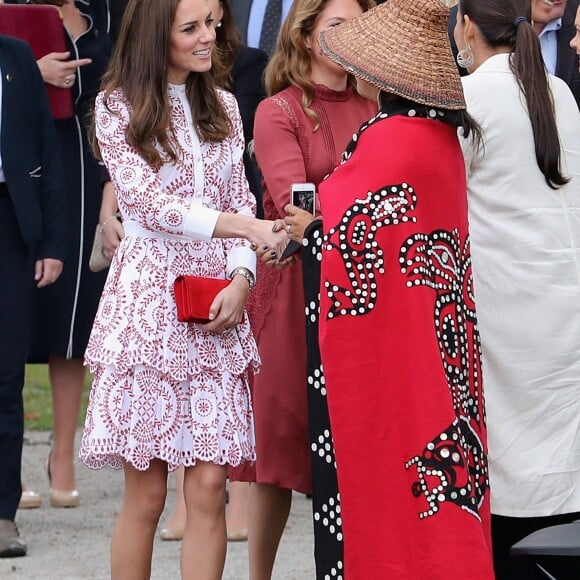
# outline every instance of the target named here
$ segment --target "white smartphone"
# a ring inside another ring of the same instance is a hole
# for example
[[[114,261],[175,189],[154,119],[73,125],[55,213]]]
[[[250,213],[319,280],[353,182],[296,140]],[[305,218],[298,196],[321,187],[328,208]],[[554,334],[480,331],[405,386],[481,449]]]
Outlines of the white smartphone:
[[[316,189],[314,183],[295,183],[291,185],[291,204],[310,213],[314,214],[316,209]]]
[[[310,213],[314,214],[316,210],[316,189],[314,183],[295,183],[291,185],[291,197],[290,202],[292,205]],[[280,259],[283,260],[289,257],[295,253],[301,248],[301,244],[294,240],[290,240],[287,245]]]

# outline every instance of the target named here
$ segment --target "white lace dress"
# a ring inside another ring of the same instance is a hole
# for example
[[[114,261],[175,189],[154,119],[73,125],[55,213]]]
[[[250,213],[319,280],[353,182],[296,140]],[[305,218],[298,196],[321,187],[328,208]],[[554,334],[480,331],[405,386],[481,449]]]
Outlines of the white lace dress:
[[[114,256],[84,358],[94,375],[80,451],[80,460],[90,468],[121,467],[123,459],[139,470],[146,470],[154,457],[167,462],[170,470],[204,461],[235,466],[255,458],[253,419],[247,376],[260,362],[247,317],[234,330],[224,333],[204,331],[199,325],[178,322],[173,293],[173,281],[181,274],[226,278],[236,266],[244,266],[255,272],[255,256],[246,241],[210,239],[220,211],[253,215],[255,202],[245,179],[242,156],[244,147],[241,121],[234,96],[220,90],[219,95],[234,125],[232,136],[218,143],[201,142],[193,126],[184,86],[169,85],[169,93],[174,131],[180,152],[179,161],[154,170],[124,140],[131,108],[119,90],[110,95],[106,107],[102,92],[96,102],[97,136],[104,161],[116,190],[126,234]]]

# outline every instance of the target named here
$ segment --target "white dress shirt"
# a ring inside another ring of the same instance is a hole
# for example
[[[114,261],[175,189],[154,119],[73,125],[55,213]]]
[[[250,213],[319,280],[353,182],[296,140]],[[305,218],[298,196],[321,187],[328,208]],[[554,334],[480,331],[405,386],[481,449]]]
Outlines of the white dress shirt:
[[[540,42],[543,59],[547,69],[552,74],[556,74],[558,43],[557,34],[562,25],[562,18],[558,18],[548,23],[542,30],[539,35]]]
[[[536,163],[532,130],[524,99],[509,65],[509,54],[500,54],[489,58],[472,74],[462,79],[469,113],[481,124],[484,135],[483,153],[473,154],[468,142],[462,141],[467,160],[470,231],[476,305],[483,352],[483,377],[487,415],[492,513],[512,517],[537,517],[580,511],[580,113],[569,88],[558,78],[550,76],[562,153],[562,172],[572,181],[557,190],[549,188]]]

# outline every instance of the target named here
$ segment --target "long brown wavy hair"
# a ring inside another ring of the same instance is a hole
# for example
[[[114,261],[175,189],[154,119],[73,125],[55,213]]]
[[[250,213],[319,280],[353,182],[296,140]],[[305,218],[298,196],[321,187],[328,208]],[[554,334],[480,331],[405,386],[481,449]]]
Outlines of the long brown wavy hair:
[[[319,16],[327,4],[329,0],[295,0],[281,28],[278,36],[275,50],[265,71],[265,84],[268,95],[273,95],[291,86],[296,86],[302,90],[302,107],[307,117],[313,120],[315,132],[319,126],[319,120],[316,114],[310,107],[313,101],[315,92],[314,85],[310,79],[311,69],[311,59],[310,52],[306,44],[306,39],[314,29]],[[356,0],[364,13],[375,6],[375,0]]]
[[[172,142],[171,111],[168,98],[168,71],[170,34],[179,0],[129,0],[122,21],[117,42],[107,70],[103,76],[101,86],[105,93],[105,103],[114,90],[121,89],[131,108],[131,114],[126,133],[127,142],[151,165],[157,167],[168,160],[175,161],[178,155]],[[218,59],[212,59],[212,68],[206,72],[191,72],[186,81],[186,93],[190,104],[192,116],[197,132],[202,140],[213,142],[221,141],[231,133],[231,123],[218,97],[215,85],[215,77],[221,66]],[[95,135],[93,118],[91,134],[92,145],[96,155],[101,156]],[[157,141],[164,155],[154,147]]]

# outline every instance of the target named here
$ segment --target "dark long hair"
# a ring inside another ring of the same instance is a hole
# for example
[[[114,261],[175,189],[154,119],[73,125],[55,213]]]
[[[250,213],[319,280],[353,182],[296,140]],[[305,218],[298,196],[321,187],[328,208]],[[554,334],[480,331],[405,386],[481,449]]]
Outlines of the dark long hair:
[[[175,161],[177,156],[170,134],[171,126],[171,115],[167,92],[168,78],[169,38],[179,0],[129,0],[122,21],[117,42],[107,70],[102,79],[102,88],[105,92],[105,104],[112,90],[121,89],[131,106],[131,116],[126,132],[126,140],[150,165],[159,166],[166,160],[153,145],[157,142],[168,159]],[[212,59],[212,70],[203,73],[191,72],[186,81],[186,91],[195,127],[202,140],[213,142],[219,141],[230,135],[231,127],[228,116],[217,95],[214,78],[220,65],[218,60],[214,68]],[[100,154],[93,126],[91,137],[93,148],[96,154]]]
[[[459,0],[459,14],[468,16],[478,27],[490,47],[506,47],[511,51],[510,66],[525,97],[533,132],[536,158],[538,166],[549,186],[554,189],[567,183],[570,179],[563,176],[561,169],[561,147],[555,117],[554,105],[538,37],[531,25],[531,7],[530,0]],[[526,20],[516,25],[515,19],[524,16]]]

